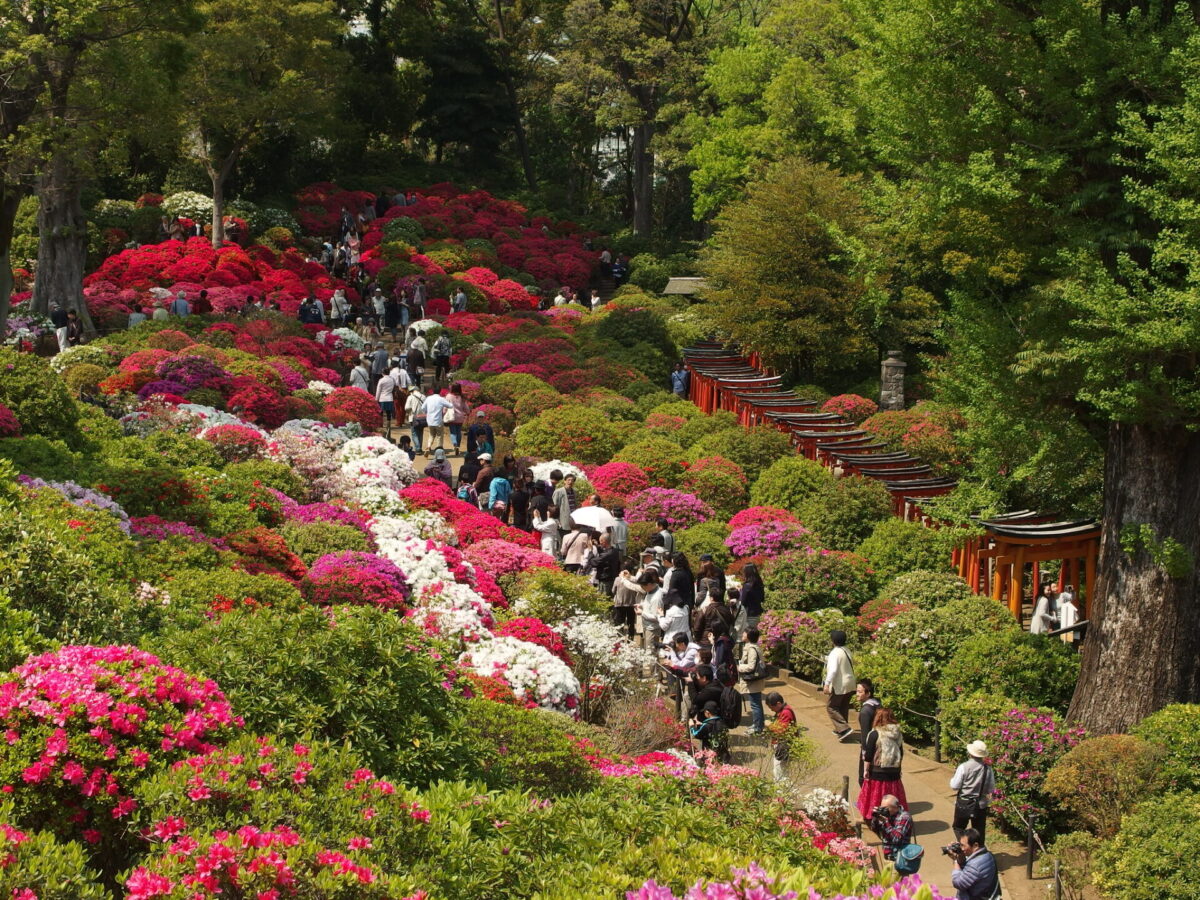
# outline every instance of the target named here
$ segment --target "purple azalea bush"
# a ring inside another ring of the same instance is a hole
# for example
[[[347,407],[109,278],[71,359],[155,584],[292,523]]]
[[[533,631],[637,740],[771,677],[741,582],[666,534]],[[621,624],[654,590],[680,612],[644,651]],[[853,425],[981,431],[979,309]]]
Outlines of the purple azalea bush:
[[[123,508],[109,496],[71,481],[61,482],[49,482],[25,475],[18,475],[17,479],[20,484],[33,489],[49,488],[58,492],[75,506],[88,507],[112,514],[118,521],[118,525],[127,534],[131,533],[130,518]]]
[[[653,522],[658,518],[665,518],[675,530],[685,529],[708,521],[714,516],[713,509],[696,495],[670,488],[652,487],[633,494],[626,505],[626,521],[630,523]]]
[[[785,551],[799,549],[810,546],[812,542],[812,532],[799,523],[779,520],[758,522],[734,529],[724,543],[737,558],[759,555],[773,557]]]

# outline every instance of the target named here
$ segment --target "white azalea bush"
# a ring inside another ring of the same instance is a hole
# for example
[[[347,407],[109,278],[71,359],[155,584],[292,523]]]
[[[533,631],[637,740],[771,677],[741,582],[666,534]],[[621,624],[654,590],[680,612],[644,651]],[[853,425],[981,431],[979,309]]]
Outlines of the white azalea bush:
[[[567,665],[544,647],[512,637],[490,637],[473,646],[460,657],[460,663],[482,676],[495,677],[504,681],[519,699],[530,705],[565,713],[574,713],[579,707],[580,683]]]

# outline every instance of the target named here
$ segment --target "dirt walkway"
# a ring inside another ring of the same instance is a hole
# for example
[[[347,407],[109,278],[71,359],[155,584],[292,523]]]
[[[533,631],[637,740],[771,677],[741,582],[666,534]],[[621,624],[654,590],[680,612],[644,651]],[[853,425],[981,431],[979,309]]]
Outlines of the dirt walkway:
[[[937,763],[906,745],[903,779],[913,818],[915,840],[926,849],[920,876],[950,898],[955,894],[951,881],[952,868],[949,858],[941,854],[939,848],[954,841],[952,827],[954,793],[948,786],[954,767]],[[795,711],[798,720],[824,753],[827,763],[807,779],[808,784],[842,794],[844,777],[849,779],[849,799],[852,805],[857,799],[857,761],[860,744],[857,739],[843,743],[834,736],[825,708],[825,699],[815,686],[781,671],[768,678],[766,691],[778,690]],[[1009,900],[1045,900],[1049,883],[1047,879],[1027,880],[1025,876],[1025,855],[1023,847],[1006,840],[993,824],[988,831],[988,845],[999,863],[1004,896]],[[756,769],[771,778],[771,762],[764,739],[746,735],[744,727],[733,733],[732,746],[735,763]],[[869,829],[863,828],[862,838],[876,848],[880,842]],[[852,820],[857,819],[857,810],[851,809]]]

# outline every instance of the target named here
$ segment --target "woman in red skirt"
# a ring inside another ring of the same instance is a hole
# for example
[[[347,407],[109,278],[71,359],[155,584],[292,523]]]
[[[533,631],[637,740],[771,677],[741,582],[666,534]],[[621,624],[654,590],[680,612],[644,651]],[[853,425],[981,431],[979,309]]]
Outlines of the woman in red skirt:
[[[861,784],[857,807],[864,820],[870,822],[872,811],[878,807],[883,797],[890,794],[895,796],[903,808],[907,809],[907,801],[901,778],[901,767],[903,755],[902,735],[893,713],[888,708],[879,708],[874,718],[872,730],[863,742],[862,752],[864,777]]]

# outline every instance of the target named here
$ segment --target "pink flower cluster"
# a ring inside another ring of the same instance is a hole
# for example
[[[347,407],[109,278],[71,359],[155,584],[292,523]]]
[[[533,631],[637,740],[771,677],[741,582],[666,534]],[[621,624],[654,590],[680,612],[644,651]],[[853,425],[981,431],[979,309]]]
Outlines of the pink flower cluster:
[[[494,539],[484,539],[471,544],[465,551],[464,556],[478,569],[483,569],[495,578],[518,574],[528,569],[537,567],[552,568],[557,567],[554,558],[539,550],[515,545],[506,540]]]
[[[658,518],[665,518],[674,529],[685,529],[712,519],[713,511],[704,501],[692,494],[670,488],[652,487],[638,492],[630,497],[626,509],[626,520],[630,523],[653,522]]]
[[[606,503],[613,501],[626,503],[631,496],[650,488],[650,482],[644,471],[634,464],[625,462],[611,462],[600,466],[589,473],[589,480],[594,488]]]
[[[724,543],[731,551],[735,557],[760,556],[773,557],[785,551],[808,547],[812,539],[812,532],[798,523],[781,520],[770,520],[748,525],[744,525],[732,531]]]
[[[776,881],[754,862],[745,869],[733,869],[731,882],[707,882],[699,881],[681,896],[676,896],[670,888],[648,879],[638,890],[626,892],[626,900],[798,900],[799,895],[794,891],[775,893],[774,888]],[[902,878],[889,887],[874,885],[863,895],[839,895],[833,900],[915,900],[918,896],[930,900],[949,900],[935,886],[923,883],[918,875],[911,875]],[[810,886],[805,900],[824,900],[822,895]]]
[[[823,412],[838,414],[855,423],[860,423],[874,414],[878,411],[878,406],[874,401],[856,394],[843,394],[832,397],[823,404],[821,408]]]
[[[405,575],[392,561],[370,553],[346,551],[322,556],[314,562],[302,586],[303,592],[308,599],[321,605],[352,604],[372,605],[388,608],[401,608],[407,603],[410,591]]]

